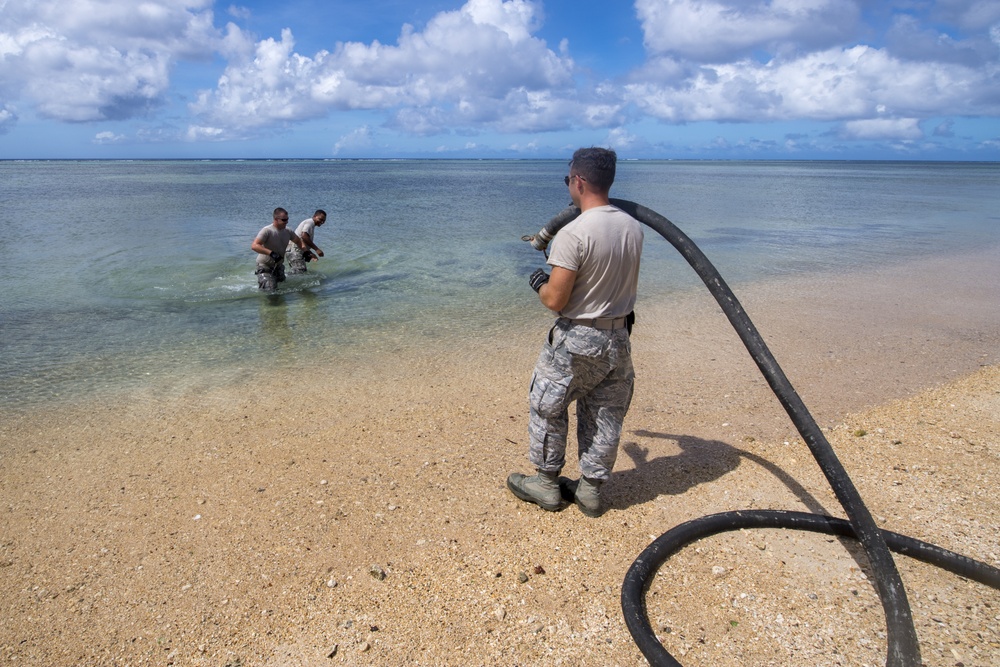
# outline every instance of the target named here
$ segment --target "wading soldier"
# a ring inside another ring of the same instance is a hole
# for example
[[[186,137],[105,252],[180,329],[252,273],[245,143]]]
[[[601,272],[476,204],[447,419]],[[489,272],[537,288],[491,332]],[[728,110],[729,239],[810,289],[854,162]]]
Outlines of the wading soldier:
[[[315,243],[315,229],[326,223],[327,213],[321,209],[314,212],[312,217],[302,221],[296,228],[295,233],[305,245],[301,250],[293,241],[289,243],[286,250],[286,254],[291,274],[307,273],[307,262],[318,257],[323,257],[324,253]],[[310,251],[315,251],[315,255]]]
[[[285,280],[284,263],[284,254],[290,241],[301,249],[305,247],[301,239],[293,232],[287,228],[288,220],[288,214],[285,209],[279,207],[274,210],[272,224],[261,229],[251,244],[251,249],[258,254],[255,274],[257,275],[259,288],[270,291],[276,289],[278,283]]]

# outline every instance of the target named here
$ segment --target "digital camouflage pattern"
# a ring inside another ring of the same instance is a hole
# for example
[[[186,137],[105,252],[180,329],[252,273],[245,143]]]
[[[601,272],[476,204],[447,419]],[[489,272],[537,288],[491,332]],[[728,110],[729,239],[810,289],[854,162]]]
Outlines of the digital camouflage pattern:
[[[530,410],[529,429],[530,442],[529,460],[538,470],[557,473],[564,467],[568,425],[568,406],[577,400],[577,434],[580,470],[585,477],[603,481],[607,480],[616,460],[623,421],[631,402],[634,385],[634,374],[629,337],[626,329],[602,330],[572,323],[561,317],[552,329],[536,364],[529,393]]]
[[[286,258],[289,263],[289,274],[299,274],[307,272],[307,260],[303,250],[291,243],[286,253]]]
[[[259,288],[266,290],[275,290],[278,283],[285,280],[284,262],[267,258],[266,262],[262,264],[258,264],[255,274],[257,275]]]

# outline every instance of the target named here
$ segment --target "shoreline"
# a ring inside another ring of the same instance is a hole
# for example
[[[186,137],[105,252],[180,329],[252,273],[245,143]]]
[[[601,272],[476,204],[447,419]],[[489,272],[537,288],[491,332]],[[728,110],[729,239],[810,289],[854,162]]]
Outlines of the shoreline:
[[[4,414],[0,504],[6,515],[0,538],[0,650],[7,659],[32,664],[352,665],[385,664],[645,664],[624,626],[617,596],[625,570],[653,537],[689,518],[749,506],[843,514],[801,440],[711,297],[702,290],[642,304],[633,340],[638,383],[612,482],[612,509],[597,521],[571,508],[552,514],[514,499],[503,486],[509,471],[526,471],[526,386],[544,329],[457,349],[444,344],[419,358],[386,357],[301,376],[275,399],[259,388],[194,388],[179,397],[140,392],[127,400],[83,402],[36,413]],[[733,288],[778,361],[831,442],[879,524],[998,566],[1000,418],[1000,269],[993,250],[957,266],[946,258],[894,266],[850,276],[810,276]],[[660,571],[647,599],[651,619],[669,650],[686,664],[883,664],[885,648],[882,611],[854,546],[784,531],[758,531],[707,539],[681,552]],[[897,556],[908,590],[926,665],[994,664],[1000,649],[1000,593]]]
[[[931,257],[910,257],[876,267],[854,267],[845,275],[827,271],[729,283],[777,360],[784,368],[790,356],[811,375],[814,366],[829,367],[830,350],[820,350],[822,339],[836,340],[836,332],[822,332],[820,324],[863,336],[866,345],[882,345],[878,335],[891,335],[891,345],[911,345],[929,365],[916,375],[925,379],[915,383],[900,374],[908,392],[977,368],[963,348],[956,351],[962,368],[948,373],[932,356],[931,343],[953,348],[971,344],[960,329],[958,341],[947,340],[948,331],[937,321],[925,321],[933,308],[936,320],[950,317],[972,334],[983,328],[988,335],[998,320],[981,311],[992,307],[993,295],[1000,293],[1000,277],[992,265],[1000,260],[1000,244],[978,250],[953,252]],[[345,388],[328,377],[344,374],[353,379],[395,373],[406,381],[408,369],[421,376],[429,374],[425,367],[446,356],[474,364],[501,350],[500,364],[513,356],[527,378],[536,358],[538,343],[554,317],[528,296],[524,297],[524,309],[516,317],[465,330],[459,313],[449,313],[447,321],[415,320],[395,323],[376,337],[363,327],[349,326],[342,336],[344,345],[293,366],[282,365],[281,376],[297,376],[281,388],[290,395],[300,392],[298,377],[307,376],[302,391],[318,381],[324,390],[339,391]],[[16,414],[87,407],[90,402],[181,401],[194,396],[245,392],[258,378],[251,363],[213,367],[198,374],[187,372],[171,376],[168,369],[138,365],[117,387],[88,385],[23,402],[10,392],[0,404],[0,413]],[[673,321],[697,316],[699,325],[717,346],[730,346],[731,326],[723,316],[713,321],[708,313],[721,312],[701,282],[660,293],[640,293],[637,356],[649,344],[678,356],[689,356],[691,349],[704,352],[705,342],[686,337],[689,328],[675,327]],[[816,343],[815,349],[783,351],[781,338],[797,334]],[[283,346],[292,345],[294,328],[285,323],[279,331],[266,331]],[[810,318],[796,332],[771,318]],[[938,277],[957,280],[952,295],[941,286]],[[81,365],[78,372],[85,373],[99,365],[96,359]],[[733,358],[747,354],[734,335],[738,351]],[[917,340],[914,335],[927,331],[927,340]],[[983,353],[982,360],[1000,358]],[[836,362],[854,361],[860,354]],[[165,382],[158,381],[157,375],[171,378]],[[885,279],[889,285],[883,289],[878,284]],[[750,365],[749,375],[759,373]]]

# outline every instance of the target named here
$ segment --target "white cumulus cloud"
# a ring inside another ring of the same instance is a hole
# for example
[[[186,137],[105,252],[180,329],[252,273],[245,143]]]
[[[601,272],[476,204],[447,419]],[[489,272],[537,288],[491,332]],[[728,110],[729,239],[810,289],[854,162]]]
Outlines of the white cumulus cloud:
[[[96,134],[93,141],[98,144],[115,144],[125,142],[126,136],[109,131],[104,131]]]
[[[354,129],[354,130],[343,136],[334,144],[333,151],[333,155],[338,155],[347,150],[352,150],[362,148],[367,148],[373,145],[374,138],[372,129],[369,126],[365,125]]]
[[[562,97],[552,91],[572,89],[572,60],[549,49],[545,42],[533,36],[541,22],[540,5],[528,0],[469,0],[458,10],[439,13],[420,31],[405,24],[395,44],[347,42],[311,55],[297,53],[291,30],[282,31],[280,39],[262,39],[240,58],[232,60],[213,90],[202,91],[191,109],[210,124],[224,124],[237,131],[323,116],[335,110],[371,109],[393,113],[391,125],[414,134],[433,134],[454,126],[491,125],[506,131],[544,130],[552,127],[566,110]],[[231,41],[247,42],[231,36]]]
[[[668,54],[705,62],[723,62],[750,55],[756,50],[777,51],[826,48],[843,40],[855,31],[861,13],[856,3],[842,0],[636,0],[635,7],[643,27],[644,41],[649,51],[657,55]]]
[[[11,109],[4,105],[0,105],[0,134],[4,134],[10,131],[10,129],[17,123],[17,114]]]
[[[42,117],[63,121],[77,122],[126,118],[143,114],[162,103],[170,82],[170,69],[181,58],[210,58],[218,37],[212,23],[211,0],[4,0],[0,14],[0,95],[10,99],[28,99]]]
[[[933,138],[962,138],[947,124],[960,117],[1000,116],[1000,0],[942,0],[938,2],[847,0],[633,0],[631,6],[616,7],[642,30],[642,46],[615,79],[600,74],[600,58],[622,56],[610,30],[607,44],[573,43],[586,67],[578,66],[571,46],[572,28],[544,24],[543,7],[556,12],[576,9],[546,0],[458,0],[420,25],[393,25],[391,43],[377,40],[341,41],[303,48],[292,29],[277,23],[261,36],[246,28],[279,13],[206,0],[0,0],[0,134],[18,135],[19,116],[72,124],[148,118],[147,126],[128,130],[132,142],[219,142],[278,134],[311,120],[338,117],[361,130],[343,135],[333,150],[343,150],[380,132],[422,138],[451,135],[433,145],[495,134],[511,135],[503,144],[529,145],[533,135],[570,130],[610,137],[625,146],[644,146],[631,123],[651,118],[669,124],[706,122],[757,123],[804,121],[826,124],[815,134],[914,143],[922,124]],[[118,129],[95,135],[95,144],[121,140]],[[791,139],[791,146],[808,146],[809,137]]]
[[[1000,54],[989,36],[996,28],[969,20],[969,16],[994,16],[973,1],[955,0],[945,3],[956,23],[976,26],[965,36],[955,25],[949,33],[904,13],[894,17],[883,46],[864,44],[865,38],[873,36],[871,28],[861,25],[861,3],[847,0],[779,0],[748,2],[729,0],[635,0],[650,61],[633,74],[624,89],[629,99],[645,113],[668,122],[718,121],[747,122],[802,120],[833,121],[878,120],[872,127],[886,127],[886,116],[897,119],[897,129],[913,120],[941,114],[996,115],[1000,110]]]
[[[912,118],[883,119],[875,118],[849,121],[843,124],[841,133],[844,138],[852,139],[881,140],[889,139],[896,140],[915,140],[924,138],[924,134],[919,125],[919,120]]]

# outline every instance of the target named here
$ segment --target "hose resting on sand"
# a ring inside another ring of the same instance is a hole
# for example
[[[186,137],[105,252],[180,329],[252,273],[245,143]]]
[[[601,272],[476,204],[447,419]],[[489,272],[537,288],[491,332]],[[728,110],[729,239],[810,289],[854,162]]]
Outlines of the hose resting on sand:
[[[905,589],[889,549],[919,559],[993,587],[1000,588],[1000,570],[948,550],[888,531],[880,530],[823,433],[788,380],[734,294],[711,263],[689,237],[666,218],[647,208],[628,200],[610,199],[612,204],[658,232],[677,249],[702,279],[719,304],[778,399],[808,446],[848,516],[850,522],[828,516],[786,511],[738,511],[712,515],[684,523],[663,534],[641,553],[630,568],[623,583],[621,599],[626,624],[635,642],[651,665],[681,667],[657,639],[646,612],[645,593],[657,569],[674,553],[693,541],[721,532],[743,528],[787,528],[812,531],[852,538],[860,542],[869,560],[886,617],[888,649],[886,667],[918,667],[921,663],[919,646]],[[571,205],[552,218],[540,232],[529,239],[535,249],[544,250],[560,228],[581,214],[579,208]]]

